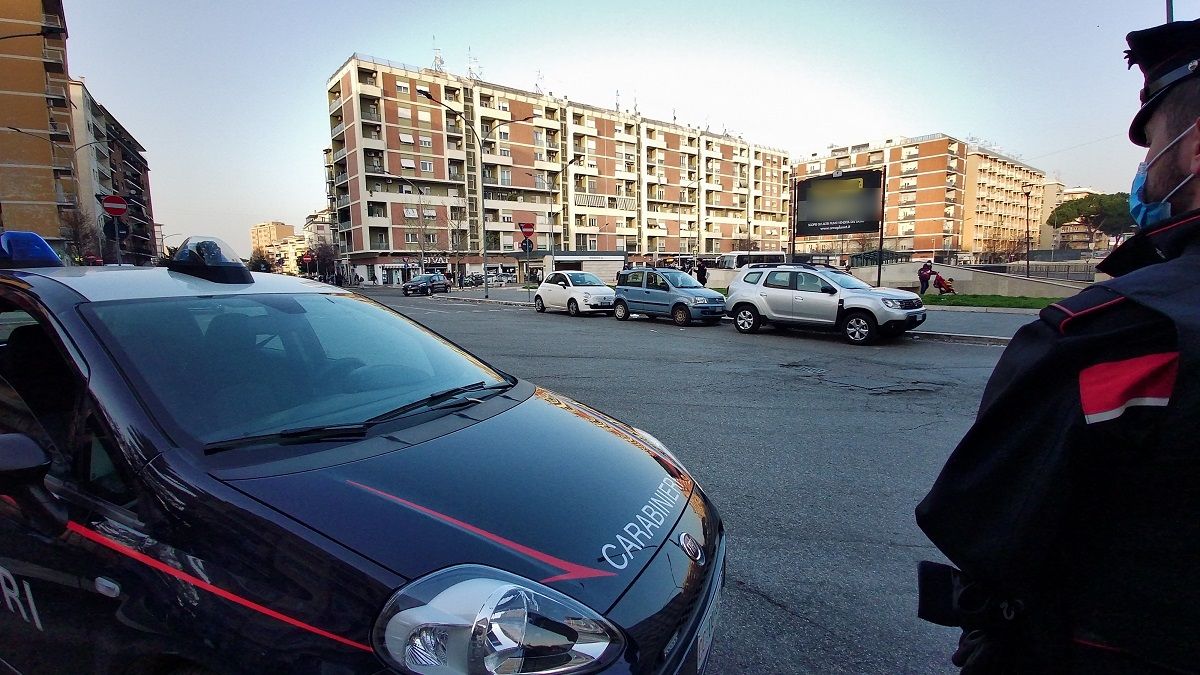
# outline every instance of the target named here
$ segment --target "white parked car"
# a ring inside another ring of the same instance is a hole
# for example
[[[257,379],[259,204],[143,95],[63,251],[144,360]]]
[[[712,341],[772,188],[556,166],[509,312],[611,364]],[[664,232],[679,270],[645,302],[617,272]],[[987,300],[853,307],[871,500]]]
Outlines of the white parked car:
[[[613,312],[615,295],[613,289],[605,284],[600,278],[589,272],[568,271],[551,273],[539,286],[534,297],[535,311],[542,312],[548,310],[565,310],[574,317],[585,312]]]

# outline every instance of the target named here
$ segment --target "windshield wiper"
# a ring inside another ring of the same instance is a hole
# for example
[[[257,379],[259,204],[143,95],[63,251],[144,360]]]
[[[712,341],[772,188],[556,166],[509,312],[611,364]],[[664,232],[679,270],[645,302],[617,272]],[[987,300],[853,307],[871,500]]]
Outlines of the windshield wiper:
[[[437,410],[482,402],[480,399],[470,397],[451,401],[455,397],[465,393],[479,391],[495,391],[504,390],[512,387],[513,383],[507,381],[487,386],[483,381],[479,381],[433,393],[421,399],[407,404],[367,420],[366,424],[370,425],[399,418],[411,412],[422,409]],[[444,402],[450,402],[445,405],[437,405]]]
[[[210,443],[204,446],[205,455],[214,454],[225,450],[272,441],[276,441],[281,444],[298,443],[337,438],[362,438],[372,425],[368,423],[356,423],[354,424],[320,425],[292,428],[266,434],[260,434]]]

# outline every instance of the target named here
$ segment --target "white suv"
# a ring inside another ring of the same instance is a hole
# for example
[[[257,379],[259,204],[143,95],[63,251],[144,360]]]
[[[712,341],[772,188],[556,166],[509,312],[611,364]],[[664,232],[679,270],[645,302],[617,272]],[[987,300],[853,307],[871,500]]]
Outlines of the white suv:
[[[743,333],[755,333],[765,322],[781,327],[791,326],[837,330],[852,344],[868,344],[880,337],[895,336],[921,324],[926,316],[921,297],[911,292],[888,288],[875,288],[841,270],[801,264],[784,265],[758,265],[744,269],[729,286],[725,308],[726,314],[733,317],[736,329]]]

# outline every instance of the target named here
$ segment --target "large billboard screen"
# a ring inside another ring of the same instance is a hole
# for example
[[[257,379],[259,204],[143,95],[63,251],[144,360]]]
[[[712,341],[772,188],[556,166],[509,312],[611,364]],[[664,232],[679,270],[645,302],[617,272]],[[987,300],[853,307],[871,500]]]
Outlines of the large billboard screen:
[[[795,206],[795,236],[815,236],[872,232],[879,232],[882,219],[883,172],[879,170],[859,170],[843,172],[796,181],[793,202]]]

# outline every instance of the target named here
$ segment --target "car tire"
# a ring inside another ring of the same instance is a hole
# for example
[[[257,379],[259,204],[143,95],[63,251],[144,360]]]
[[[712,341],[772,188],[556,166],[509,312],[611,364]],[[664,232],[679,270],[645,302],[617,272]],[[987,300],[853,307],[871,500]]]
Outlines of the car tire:
[[[406,298],[407,297],[411,294],[410,293],[407,289],[403,289],[403,294]]]
[[[691,315],[689,310],[684,305],[676,305],[672,310],[671,316],[675,325],[683,327],[690,325],[691,321]]]
[[[567,305],[567,309],[569,316],[576,317],[580,315],[580,310],[578,304],[576,300],[572,298],[568,301]]]
[[[614,307],[613,316],[619,321],[625,321],[629,319],[630,315],[627,305],[621,301],[617,301]]]
[[[543,299],[539,296],[534,297],[534,308],[536,312],[540,313],[544,313],[546,310]]]
[[[762,324],[762,317],[753,305],[746,304],[735,307],[734,314],[734,324],[738,332],[749,334],[757,332]]]
[[[841,332],[843,336],[849,343],[857,345],[864,345],[872,343],[878,337],[879,331],[876,321],[872,313],[861,311],[847,313],[841,324]]]

